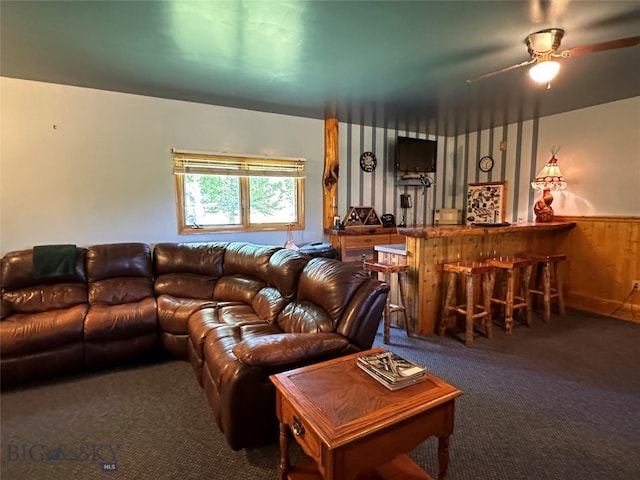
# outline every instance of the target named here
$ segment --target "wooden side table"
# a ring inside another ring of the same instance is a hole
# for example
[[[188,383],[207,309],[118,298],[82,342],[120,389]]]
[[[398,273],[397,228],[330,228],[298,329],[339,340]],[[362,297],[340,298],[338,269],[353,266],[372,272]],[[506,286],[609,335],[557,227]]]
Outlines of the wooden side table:
[[[375,349],[285,372],[270,377],[276,388],[276,413],[280,423],[280,442],[281,458],[278,471],[280,480],[356,480],[371,478],[378,480],[391,479],[432,479],[429,475],[418,467],[405,453],[412,450],[430,436],[438,436],[439,480],[446,480],[449,457],[449,437],[453,433],[454,415],[454,400],[463,392],[430,374],[424,381],[396,391],[390,391],[359,369],[355,362],[358,356],[380,352],[384,349]],[[311,460],[292,467],[289,460],[289,431]]]

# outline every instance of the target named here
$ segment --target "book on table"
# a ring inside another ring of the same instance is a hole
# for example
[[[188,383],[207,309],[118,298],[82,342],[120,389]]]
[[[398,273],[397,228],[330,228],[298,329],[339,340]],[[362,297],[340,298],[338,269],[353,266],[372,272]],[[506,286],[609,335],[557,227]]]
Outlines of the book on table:
[[[368,355],[364,355],[357,358],[356,362],[358,367],[389,389],[396,390],[419,382],[425,379],[426,369],[423,367],[405,359],[393,352],[388,351],[384,351],[379,353]]]

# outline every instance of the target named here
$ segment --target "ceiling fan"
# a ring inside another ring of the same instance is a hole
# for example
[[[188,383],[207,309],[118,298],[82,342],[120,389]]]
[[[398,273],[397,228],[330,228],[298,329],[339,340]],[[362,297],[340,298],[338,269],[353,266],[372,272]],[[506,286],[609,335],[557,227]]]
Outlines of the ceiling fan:
[[[501,73],[522,67],[534,64],[529,73],[533,80],[540,83],[547,83],[547,88],[550,88],[550,82],[558,72],[560,65],[555,59],[572,57],[583,54],[634,46],[640,44],[640,36],[636,36],[580,46],[564,50],[558,51],[565,31],[558,28],[550,28],[530,34],[525,40],[531,58],[516,64],[470,78],[466,81],[470,83]]]

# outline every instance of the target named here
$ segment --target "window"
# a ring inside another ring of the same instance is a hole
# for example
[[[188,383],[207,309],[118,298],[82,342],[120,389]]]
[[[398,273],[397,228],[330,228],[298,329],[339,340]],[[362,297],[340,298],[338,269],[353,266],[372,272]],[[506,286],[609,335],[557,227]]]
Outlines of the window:
[[[305,163],[303,159],[240,156],[225,154],[209,154],[172,150],[176,183],[178,218],[178,229],[180,234],[185,234],[228,231],[255,231],[295,229],[304,229],[304,189]]]

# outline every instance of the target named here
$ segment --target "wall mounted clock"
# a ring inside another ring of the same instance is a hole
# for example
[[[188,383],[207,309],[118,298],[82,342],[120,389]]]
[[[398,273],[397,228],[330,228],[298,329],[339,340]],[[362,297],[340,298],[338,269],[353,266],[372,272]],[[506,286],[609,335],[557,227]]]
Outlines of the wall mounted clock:
[[[479,168],[482,172],[488,172],[492,169],[494,165],[494,161],[492,157],[490,156],[484,156],[479,160],[478,164]]]
[[[363,171],[367,172],[371,172],[376,169],[377,163],[376,155],[372,152],[364,152],[360,157],[360,166]]]

